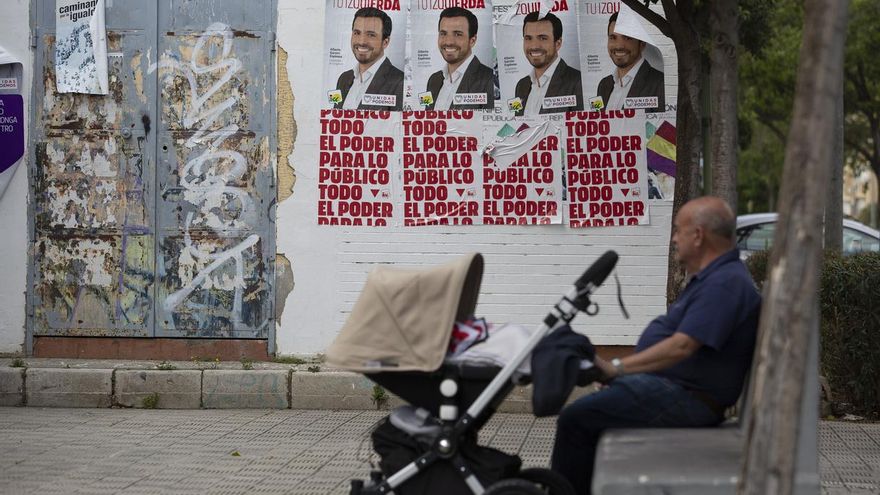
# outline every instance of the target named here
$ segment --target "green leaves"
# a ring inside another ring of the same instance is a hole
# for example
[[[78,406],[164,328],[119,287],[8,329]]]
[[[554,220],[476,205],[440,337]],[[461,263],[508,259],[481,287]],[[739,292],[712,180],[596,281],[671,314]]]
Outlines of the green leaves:
[[[825,251],[821,279],[820,307],[821,315],[821,349],[820,360],[822,373],[830,383],[834,401],[851,403],[854,413],[873,419],[880,419],[880,338],[880,309],[877,305],[877,289],[880,285],[880,253],[875,252],[844,256],[832,251]],[[753,253],[745,262],[760,288],[765,280],[768,261],[768,251]]]

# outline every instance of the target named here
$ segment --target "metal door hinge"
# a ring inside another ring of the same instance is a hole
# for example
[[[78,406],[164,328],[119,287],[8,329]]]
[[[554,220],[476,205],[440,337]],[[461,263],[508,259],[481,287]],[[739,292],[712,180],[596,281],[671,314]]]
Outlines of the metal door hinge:
[[[272,31],[268,31],[268,37],[270,44],[270,48],[272,52],[276,51],[276,32]]]
[[[38,44],[38,34],[35,32],[31,34],[30,43],[31,48],[36,48]]]

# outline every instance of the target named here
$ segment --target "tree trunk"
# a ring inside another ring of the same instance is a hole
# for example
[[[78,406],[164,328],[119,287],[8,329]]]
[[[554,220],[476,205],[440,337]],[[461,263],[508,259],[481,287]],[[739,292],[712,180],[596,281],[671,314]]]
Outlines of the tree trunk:
[[[620,0],[649,21],[674,42],[678,59],[678,81],[676,123],[677,158],[676,163],[676,179],[672,213],[674,218],[684,203],[700,194],[702,187],[700,176],[700,161],[703,135],[701,117],[701,64],[700,37],[694,26],[694,0],[660,0],[663,8],[664,17],[648,7],[644,0]],[[675,258],[670,236],[668,263],[667,294],[667,304],[671,304],[679,295],[686,275],[683,268]]]
[[[759,350],[747,431],[746,452],[738,489],[740,494],[761,495],[769,493],[787,495],[793,492],[799,419],[809,335],[818,330],[818,292],[821,261],[821,234],[815,227],[821,224],[830,173],[834,119],[827,118],[836,112],[840,103],[838,78],[842,71],[848,0],[806,0],[803,36],[791,129],[786,150],[779,214],[760,324]]]
[[[843,178],[844,156],[844,108],[843,91],[844,77],[842,71],[836,82],[839,86],[839,108],[833,113],[833,123],[834,127],[832,135],[833,141],[832,155],[829,164],[831,171],[828,189],[828,202],[825,209],[824,222],[824,248],[841,252],[843,245],[842,233],[843,211]]]
[[[690,19],[682,19],[677,12],[671,12],[664,2],[666,16],[670,23],[674,41],[678,56],[678,71],[679,79],[677,97],[677,154],[675,192],[672,215],[676,215],[683,204],[700,195],[701,186],[700,173],[700,161],[702,141],[700,93],[701,61],[699,37]],[[667,304],[674,302],[681,290],[686,276],[684,269],[675,259],[670,237],[667,288]]]
[[[713,195],[725,199],[736,213],[737,209],[738,124],[737,119],[738,41],[738,9],[737,0],[716,0],[709,4],[712,43],[710,58],[711,63],[710,74],[711,115],[710,120],[711,150],[711,191]]]

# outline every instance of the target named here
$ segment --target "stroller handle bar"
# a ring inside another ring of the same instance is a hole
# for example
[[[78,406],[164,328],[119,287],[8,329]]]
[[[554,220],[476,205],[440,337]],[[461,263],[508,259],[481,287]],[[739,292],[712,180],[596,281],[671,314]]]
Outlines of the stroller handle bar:
[[[600,286],[614,268],[618,260],[618,256],[615,251],[611,250],[605,252],[602,256],[591,265],[574,284],[577,288],[581,289],[586,287],[591,284],[595,288]]]
[[[498,373],[467,410],[466,414],[460,418],[459,422],[464,426],[478,416],[511,377],[520,364],[528,357],[540,341],[548,334],[561,325],[560,320],[566,324],[570,322],[579,312],[585,310],[590,304],[589,297],[604,281],[613,269],[619,257],[615,251],[610,250],[605,253],[586,270],[570,289],[546,316],[542,324],[532,335],[527,342],[505,366]]]

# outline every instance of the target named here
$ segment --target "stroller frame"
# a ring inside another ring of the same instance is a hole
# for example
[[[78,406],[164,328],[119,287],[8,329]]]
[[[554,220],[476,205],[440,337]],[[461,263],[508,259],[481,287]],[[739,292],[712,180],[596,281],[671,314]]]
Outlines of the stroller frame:
[[[429,450],[383,481],[381,472],[373,472],[368,483],[361,480],[351,480],[351,495],[385,495],[442,459],[448,460],[475,495],[482,495],[486,489],[458,452],[458,440],[471,431],[481,426],[492,412],[509,393],[515,384],[513,378],[519,365],[527,358],[542,339],[560,327],[569,323],[582,311],[593,314],[589,309],[592,304],[589,297],[596,288],[601,285],[616,263],[618,254],[609,250],[587,270],[552,308],[524,346],[501,369],[463,414],[457,418],[457,410],[443,409],[451,406],[441,406],[441,427]],[[445,379],[440,387],[442,396],[451,399],[455,394],[455,387],[448,386]]]

